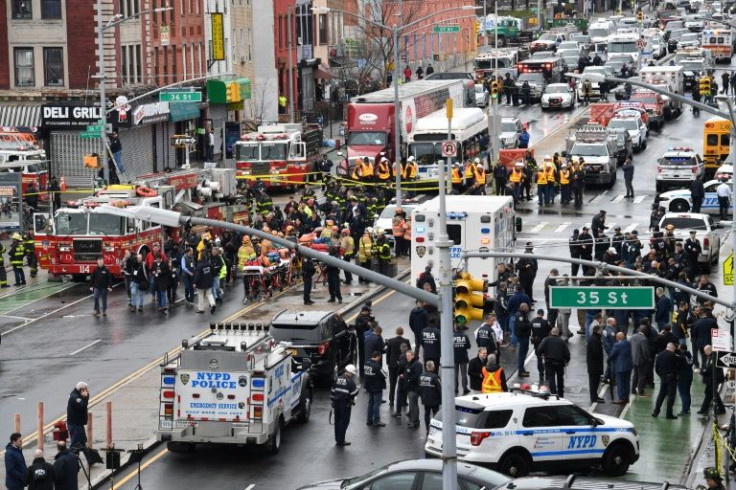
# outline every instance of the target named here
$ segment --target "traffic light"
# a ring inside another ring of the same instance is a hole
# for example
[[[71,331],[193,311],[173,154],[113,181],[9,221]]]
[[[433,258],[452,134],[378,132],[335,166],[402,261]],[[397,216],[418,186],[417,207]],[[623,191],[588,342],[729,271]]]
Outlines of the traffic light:
[[[466,324],[473,320],[481,320],[483,317],[484,307],[486,299],[484,293],[487,289],[487,281],[480,279],[474,279],[468,272],[462,272],[455,281],[454,286],[454,319],[457,324]]]
[[[233,81],[226,84],[226,98],[227,102],[237,102],[241,100],[240,93],[240,87],[238,83]]]
[[[643,13],[640,9],[637,14],[637,21],[640,23],[644,22],[643,21]]]
[[[704,76],[699,79],[698,85],[699,87],[699,92],[701,96],[710,96],[711,90],[711,80],[709,76]]]
[[[499,97],[500,88],[500,84],[497,80],[493,80],[491,84],[491,98],[496,99]]]

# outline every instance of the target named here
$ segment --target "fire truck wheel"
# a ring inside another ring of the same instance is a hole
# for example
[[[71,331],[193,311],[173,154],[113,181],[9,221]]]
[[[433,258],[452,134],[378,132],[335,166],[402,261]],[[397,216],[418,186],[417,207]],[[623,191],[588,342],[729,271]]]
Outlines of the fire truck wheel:
[[[72,282],[86,282],[86,277],[88,277],[84,274],[73,274],[72,277]]]

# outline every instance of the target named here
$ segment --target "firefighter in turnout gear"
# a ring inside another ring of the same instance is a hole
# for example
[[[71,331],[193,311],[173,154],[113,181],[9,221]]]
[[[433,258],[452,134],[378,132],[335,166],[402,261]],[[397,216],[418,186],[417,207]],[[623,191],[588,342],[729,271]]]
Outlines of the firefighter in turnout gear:
[[[4,256],[7,251],[4,244],[0,243],[0,288],[8,288],[9,286],[7,282],[7,276],[4,265]]]
[[[15,286],[26,285],[25,274],[23,269],[23,265],[25,254],[25,249],[21,235],[18,233],[14,233],[12,237],[12,243],[9,252],[11,263],[15,277]]]
[[[35,240],[33,234],[30,232],[26,232],[24,235],[24,249],[26,253],[27,263],[29,267],[30,271],[30,277],[35,278],[38,272],[37,263],[37,259],[35,253]]]
[[[391,261],[392,256],[391,249],[389,242],[385,234],[378,237],[377,248],[378,260],[379,272],[380,274],[388,276],[389,272],[389,268]]]

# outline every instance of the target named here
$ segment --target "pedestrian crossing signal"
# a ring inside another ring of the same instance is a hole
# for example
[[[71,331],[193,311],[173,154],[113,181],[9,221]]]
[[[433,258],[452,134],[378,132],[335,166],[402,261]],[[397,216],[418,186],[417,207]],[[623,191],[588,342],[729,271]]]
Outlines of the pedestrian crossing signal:
[[[496,99],[498,98],[499,94],[500,87],[500,83],[499,82],[494,80],[491,84],[491,98]]]
[[[484,293],[487,289],[487,281],[480,279],[474,279],[468,272],[462,272],[455,281],[453,298],[454,308],[454,318],[456,323],[461,324],[466,324],[472,320],[481,320],[483,317],[484,308],[486,300]]]

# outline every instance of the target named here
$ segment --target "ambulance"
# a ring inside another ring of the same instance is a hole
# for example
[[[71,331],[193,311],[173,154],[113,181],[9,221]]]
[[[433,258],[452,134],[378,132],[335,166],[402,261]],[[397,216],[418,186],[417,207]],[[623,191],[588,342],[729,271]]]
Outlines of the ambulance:
[[[283,427],[294,421],[306,423],[310,417],[313,394],[313,387],[309,375],[309,360],[298,362],[293,358],[286,343],[278,343],[270,336],[266,325],[249,323],[211,323],[209,332],[204,335],[183,340],[181,353],[173,359],[165,358],[161,366],[160,406],[157,439],[166,442],[169,450],[175,452],[192,450],[197,443],[240,444],[263,445],[273,455],[280,450]]]
[[[496,258],[474,258],[462,260],[463,251],[482,251],[513,252],[517,237],[517,232],[521,232],[521,220],[516,218],[512,196],[489,196],[453,195],[446,197],[447,232],[453,244],[450,250],[452,268],[466,270],[471,276],[485,279],[490,282],[496,281]],[[439,249],[434,245],[440,236],[439,209],[439,197],[421,204],[412,211],[411,272],[415,281],[427,266],[431,266],[433,276],[438,277],[439,271]]]

